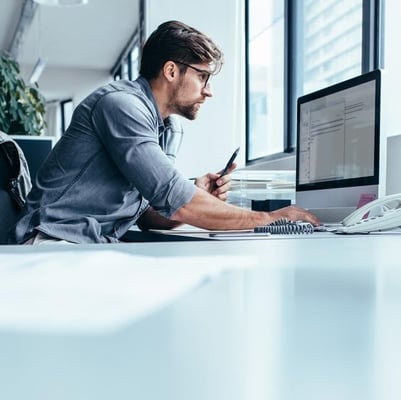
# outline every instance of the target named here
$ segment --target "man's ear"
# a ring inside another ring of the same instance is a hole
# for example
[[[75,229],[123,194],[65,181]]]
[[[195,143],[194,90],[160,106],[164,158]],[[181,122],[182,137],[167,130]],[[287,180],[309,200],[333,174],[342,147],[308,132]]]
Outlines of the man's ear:
[[[172,61],[168,61],[164,64],[163,69],[163,74],[165,78],[166,79],[170,82],[174,81],[174,79],[176,79],[178,75],[178,69],[176,64]]]

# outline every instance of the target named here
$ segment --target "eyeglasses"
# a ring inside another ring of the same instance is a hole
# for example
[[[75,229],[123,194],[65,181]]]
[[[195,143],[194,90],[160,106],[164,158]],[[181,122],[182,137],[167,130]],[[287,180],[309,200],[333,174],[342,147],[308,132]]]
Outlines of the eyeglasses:
[[[211,75],[211,74],[209,71],[197,68],[189,64],[179,61],[171,60],[174,62],[183,65],[192,69],[199,73],[200,79],[203,84],[203,88],[206,88],[209,82]]]

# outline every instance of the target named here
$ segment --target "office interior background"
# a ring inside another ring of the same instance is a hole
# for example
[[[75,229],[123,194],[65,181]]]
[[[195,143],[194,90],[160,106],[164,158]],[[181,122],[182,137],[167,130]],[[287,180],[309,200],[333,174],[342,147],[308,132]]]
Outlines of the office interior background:
[[[1,256],[0,394],[2,399],[109,399],[120,398],[192,400],[204,399],[355,400],[400,400],[401,353],[399,234],[391,235],[338,235],[334,237],[272,238],[262,241],[109,244],[50,248],[35,246],[3,246]],[[163,20],[179,19],[209,34],[224,50],[226,62],[220,74],[211,80],[214,97],[205,102],[196,121],[183,121],[185,137],[176,165],[189,177],[220,169],[238,144],[241,148],[239,167],[251,170],[294,170],[294,106],[296,97],[376,67],[375,62],[383,70],[381,132],[387,139],[401,135],[399,105],[401,58],[398,51],[400,32],[400,1],[324,0],[90,0],[82,7],[39,7],[19,25],[21,13],[30,0],[1,0],[0,5],[0,50],[15,50],[25,78],[28,82],[36,64],[44,66],[37,82],[47,101],[48,117],[47,135],[60,136],[74,107],[91,91],[109,80],[135,76],[140,44]],[[394,154],[394,172],[398,174],[400,154]]]
[[[383,69],[381,133],[387,137],[401,134],[401,124],[398,114],[399,75],[401,61],[397,49],[400,30],[397,16],[401,5],[395,0],[366,0],[338,1],[306,0],[302,1],[280,0],[228,0],[217,2],[206,0],[199,4],[183,0],[158,1],[154,0],[118,0],[111,2],[92,0],[80,7],[62,7],[38,6],[30,0],[6,0],[1,3],[0,49],[11,51],[19,62],[25,79],[30,81],[36,64],[42,67],[36,81],[47,102],[47,135],[59,137],[67,126],[73,108],[95,88],[114,79],[128,78],[133,80],[137,75],[141,43],[163,21],[177,19],[189,24],[210,35],[224,50],[225,64],[220,74],[213,78],[211,83],[214,96],[204,104],[196,121],[183,121],[185,136],[176,165],[189,177],[221,169],[235,147],[242,146],[238,161],[240,168],[268,170],[295,170],[296,122],[296,97],[377,68]]]

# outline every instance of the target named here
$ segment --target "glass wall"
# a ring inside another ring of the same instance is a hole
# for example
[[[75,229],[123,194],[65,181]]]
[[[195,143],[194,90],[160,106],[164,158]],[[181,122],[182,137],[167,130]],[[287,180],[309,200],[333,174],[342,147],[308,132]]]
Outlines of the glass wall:
[[[246,0],[247,62],[247,162],[263,160],[294,150],[295,146],[296,106],[297,97],[355,76],[373,69],[378,66],[363,61],[372,58],[372,53],[379,53],[377,37],[379,33],[376,22],[379,17],[380,1],[356,0]]]
[[[283,132],[283,119],[284,55],[284,1],[249,0],[249,21],[253,22],[248,24],[248,78],[247,117],[249,133],[249,140],[247,146],[248,158],[253,159],[283,151],[283,135],[267,135],[266,132]]]
[[[298,96],[338,82],[357,75],[361,73],[362,59],[362,0],[325,1],[321,0],[304,0],[298,13],[299,26],[297,31],[298,77],[301,89]]]

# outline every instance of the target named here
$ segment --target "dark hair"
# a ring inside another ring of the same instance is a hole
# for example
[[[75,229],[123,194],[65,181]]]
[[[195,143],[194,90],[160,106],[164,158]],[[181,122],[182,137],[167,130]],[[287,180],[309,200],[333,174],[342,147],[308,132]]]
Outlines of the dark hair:
[[[210,64],[212,74],[217,74],[221,69],[223,62],[223,53],[218,47],[210,38],[199,31],[179,21],[169,21],[160,25],[150,36],[143,47],[141,60],[140,75],[149,80],[156,78],[164,65],[168,60],[182,62],[189,64],[197,64],[206,63]],[[186,68],[184,65],[179,68]]]

